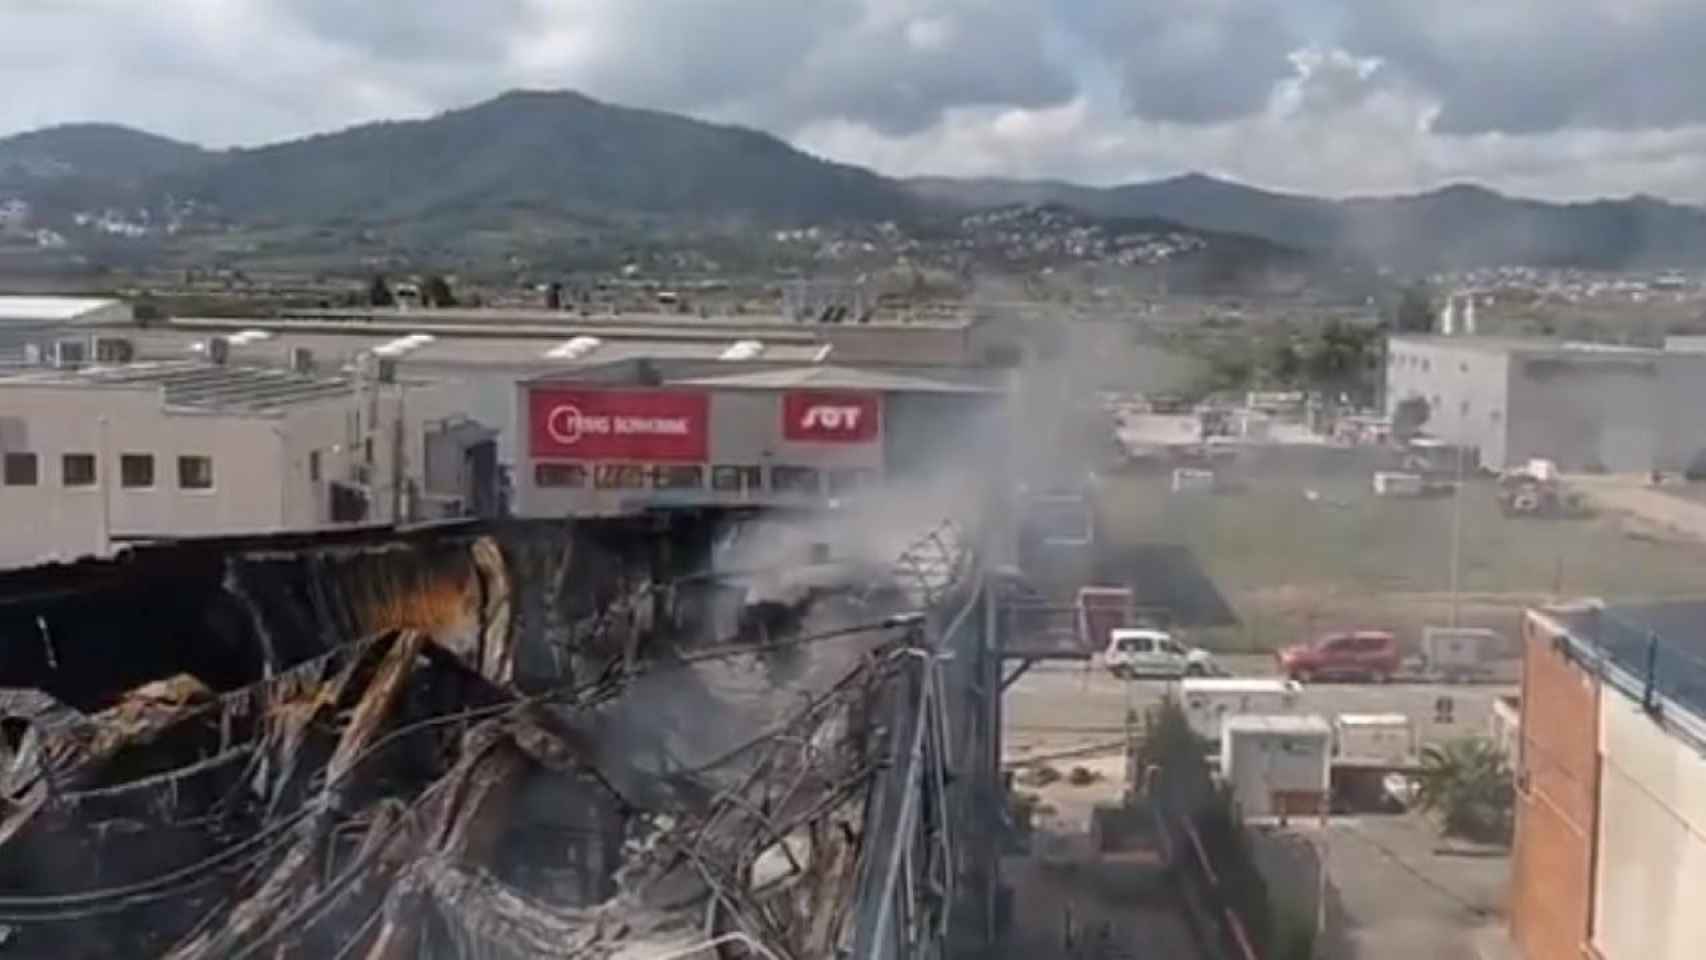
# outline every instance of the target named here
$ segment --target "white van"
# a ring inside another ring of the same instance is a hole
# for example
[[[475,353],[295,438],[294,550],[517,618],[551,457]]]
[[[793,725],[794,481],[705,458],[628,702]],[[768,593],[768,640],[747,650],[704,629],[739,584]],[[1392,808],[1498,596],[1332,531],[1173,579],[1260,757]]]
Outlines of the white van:
[[[1125,680],[1140,677],[1160,677],[1171,678],[1208,676],[1215,672],[1212,656],[1207,650],[1186,647],[1165,631],[1145,628],[1118,628],[1110,631],[1108,644],[1102,655],[1104,664],[1115,676]]]
[[[1299,682],[1277,677],[1249,678],[1205,678],[1187,677],[1181,681],[1181,706],[1193,731],[1217,745],[1220,741],[1223,717],[1237,715],[1289,715],[1302,713],[1300,701],[1303,688]]]

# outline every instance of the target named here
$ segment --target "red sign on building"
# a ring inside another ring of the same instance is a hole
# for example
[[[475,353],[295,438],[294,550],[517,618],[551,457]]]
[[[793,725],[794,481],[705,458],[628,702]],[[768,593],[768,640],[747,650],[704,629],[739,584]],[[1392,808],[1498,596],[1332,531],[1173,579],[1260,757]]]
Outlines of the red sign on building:
[[[530,452],[535,457],[591,461],[598,460],[668,463],[702,462],[708,459],[709,394],[693,392],[535,388],[529,394]]]
[[[877,440],[881,431],[881,394],[849,391],[789,391],[783,397],[783,437],[790,441],[853,444],[868,443]]]

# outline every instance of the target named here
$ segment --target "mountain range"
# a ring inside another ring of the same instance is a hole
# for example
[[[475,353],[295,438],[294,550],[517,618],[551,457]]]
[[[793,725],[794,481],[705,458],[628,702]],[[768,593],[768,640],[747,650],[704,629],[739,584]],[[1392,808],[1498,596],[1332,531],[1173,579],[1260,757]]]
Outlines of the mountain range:
[[[1241,234],[1333,259],[1376,264],[1404,272],[1495,265],[1568,266],[1598,268],[1706,265],[1706,211],[1647,197],[1563,205],[1510,197],[1479,187],[1459,185],[1417,195],[1336,200],[1272,192],[1200,175],[1103,188],[1051,181],[927,178],[900,180],[809,155],[766,133],[603,103],[575,93],[522,91],[423,120],[376,123],[258,148],[213,151],[111,124],[60,126],[0,139],[0,200],[23,199],[49,224],[101,209],[154,211],[150,222],[178,221],[221,228],[434,225],[443,232],[545,222],[645,224],[666,229],[686,224],[763,228],[894,223],[928,232],[978,210],[1034,206],[1068,208],[1089,217],[1160,222],[1212,234]]]

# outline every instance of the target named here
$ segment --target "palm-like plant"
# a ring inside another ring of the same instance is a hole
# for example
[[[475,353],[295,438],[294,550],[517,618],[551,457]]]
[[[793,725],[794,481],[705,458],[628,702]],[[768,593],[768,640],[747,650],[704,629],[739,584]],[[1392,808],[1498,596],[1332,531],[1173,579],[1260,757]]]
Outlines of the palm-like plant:
[[[1514,785],[1512,772],[1505,754],[1487,738],[1465,737],[1425,748],[1422,752],[1418,796],[1420,808],[1440,815],[1445,833],[1480,841],[1508,842],[1513,827]]]

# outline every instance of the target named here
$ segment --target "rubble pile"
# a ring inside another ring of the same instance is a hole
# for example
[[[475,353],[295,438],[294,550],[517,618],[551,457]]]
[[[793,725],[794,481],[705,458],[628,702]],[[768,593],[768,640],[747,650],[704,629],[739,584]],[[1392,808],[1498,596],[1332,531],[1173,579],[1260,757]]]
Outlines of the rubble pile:
[[[803,610],[794,639],[768,636],[763,652],[737,643],[693,653],[637,645],[632,637],[600,647],[612,611],[633,604],[633,594],[609,590],[606,604],[563,626],[563,636],[591,638],[551,683],[517,683],[516,551],[479,539],[468,548],[467,577],[393,578],[395,589],[335,618],[301,624],[322,634],[312,645],[281,635],[282,612],[256,617],[270,644],[259,679],[233,686],[188,670],[111,693],[79,685],[75,706],[40,688],[0,690],[0,957],[339,958],[652,958],[715,941],[731,956],[823,957],[845,944],[861,866],[869,785],[889,754],[889,708],[906,693],[907,638],[885,630],[820,665],[815,683],[777,690],[758,724],[741,726],[735,706],[704,721],[727,726],[740,742],[709,756],[672,747],[679,720],[650,726],[631,721],[647,707],[626,701],[649,686],[714,700],[716,678],[750,671],[775,679],[764,658],[813,643],[821,618]],[[328,637],[328,623],[347,629],[381,628],[356,636]],[[461,596],[442,597],[446,582],[465,582]],[[286,660],[282,650],[315,652]]]

